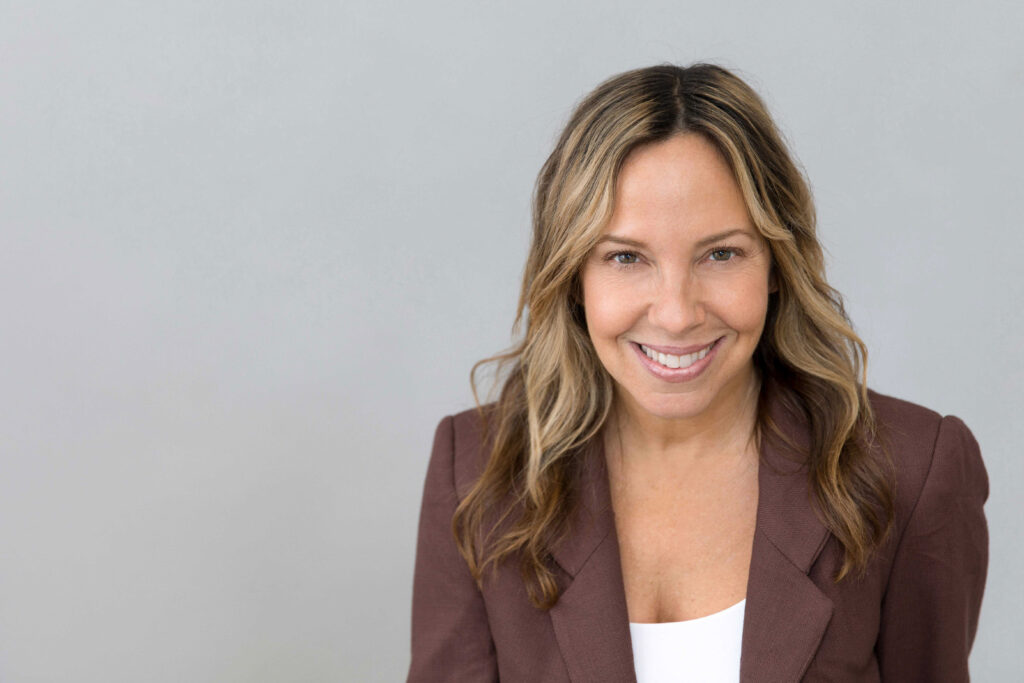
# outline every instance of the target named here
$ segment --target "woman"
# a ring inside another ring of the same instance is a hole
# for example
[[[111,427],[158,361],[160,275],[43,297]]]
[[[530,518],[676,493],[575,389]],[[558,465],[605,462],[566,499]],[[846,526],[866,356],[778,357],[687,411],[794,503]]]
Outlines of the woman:
[[[497,401],[440,421],[423,497],[414,582],[411,681],[631,681],[694,680],[965,681],[987,570],[987,477],[976,441],[962,421],[866,388],[866,350],[847,319],[839,296],[826,282],[810,193],[759,97],[735,75],[712,64],[660,66],[623,73],[602,84],[579,105],[537,179],[533,233],[516,325],[529,310],[524,338],[511,352],[491,358],[510,368]]]

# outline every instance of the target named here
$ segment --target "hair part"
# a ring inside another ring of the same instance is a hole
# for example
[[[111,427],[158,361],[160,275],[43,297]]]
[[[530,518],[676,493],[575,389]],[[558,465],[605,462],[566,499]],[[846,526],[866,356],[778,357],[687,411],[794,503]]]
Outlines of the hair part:
[[[580,453],[604,426],[613,404],[613,383],[591,344],[583,313],[579,271],[613,213],[615,185],[624,160],[635,148],[680,134],[701,134],[716,146],[731,167],[756,228],[771,248],[774,289],[754,362],[763,379],[755,434],[782,433],[769,421],[766,398],[770,392],[806,418],[812,432],[806,458],[819,515],[844,548],[844,558],[835,580],[865,569],[870,553],[884,541],[892,524],[893,501],[890,463],[872,456],[877,434],[866,386],[867,349],[850,324],[840,295],[827,284],[811,192],[760,97],[737,76],[717,65],[700,63],[685,67],[661,65],[624,72],[600,84],[576,108],[538,176],[533,196],[533,233],[512,333],[517,336],[526,321],[523,338],[507,351],[477,362],[469,375],[490,455],[482,475],[457,508],[452,523],[457,545],[479,584],[486,569],[516,555],[531,601],[542,610],[554,606],[559,594],[549,552],[566,533],[579,498]],[[495,384],[502,387],[498,400],[484,410],[477,392],[476,372],[487,363],[496,363]]]

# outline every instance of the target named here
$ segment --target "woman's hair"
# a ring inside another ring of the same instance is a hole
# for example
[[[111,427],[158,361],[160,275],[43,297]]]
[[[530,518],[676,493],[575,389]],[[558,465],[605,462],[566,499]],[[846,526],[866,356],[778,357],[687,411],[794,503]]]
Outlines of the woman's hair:
[[[811,483],[822,519],[844,548],[844,561],[834,580],[865,569],[870,553],[887,537],[894,507],[888,467],[869,453],[876,433],[866,385],[866,348],[850,326],[840,295],[827,284],[811,194],[760,97],[744,81],[719,65],[700,63],[687,67],[662,65],[628,71],[603,82],[579,104],[537,177],[533,207],[533,233],[513,330],[517,335],[528,310],[525,334],[509,351],[478,361],[469,375],[490,453],[483,473],[456,510],[452,523],[458,546],[478,583],[487,567],[516,555],[531,599],[538,608],[551,608],[559,596],[549,551],[566,532],[578,501],[582,451],[609,418],[614,385],[591,344],[582,308],[580,270],[612,214],[617,175],[627,155],[637,147],[683,133],[698,133],[714,144],[731,166],[753,222],[770,247],[777,290],[770,295],[765,327],[752,361],[763,379],[755,432],[759,444],[767,429],[783,436],[769,418],[767,393],[805,417],[812,433],[807,456]],[[496,403],[480,406],[475,375],[481,364],[497,361],[496,381],[508,370]]]

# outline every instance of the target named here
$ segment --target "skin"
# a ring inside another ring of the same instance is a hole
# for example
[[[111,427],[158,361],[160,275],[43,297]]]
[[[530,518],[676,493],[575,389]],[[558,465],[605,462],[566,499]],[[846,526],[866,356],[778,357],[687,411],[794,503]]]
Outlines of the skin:
[[[604,438],[630,620],[636,622],[680,621],[710,614],[735,604],[745,596],[757,502],[757,450],[751,439],[760,384],[752,357],[763,331],[772,284],[770,251],[754,226],[728,163],[708,140],[692,132],[638,148],[627,157],[617,181],[614,214],[581,272],[587,328],[596,353],[616,384],[613,414]],[[671,383],[652,374],[638,356],[633,343],[686,347],[720,341],[714,356],[701,374],[685,382]],[[736,230],[725,239],[713,236]]]
[[[625,425],[653,451],[684,450],[711,435],[711,442],[720,443],[723,430],[747,410],[757,394],[758,382],[752,357],[763,330],[771,284],[771,258],[769,249],[754,227],[730,167],[714,146],[699,134],[684,134],[634,150],[624,162],[617,182],[614,214],[603,232],[602,240],[589,256],[582,271],[582,289],[588,331],[596,352],[616,384],[616,409]],[[637,358],[632,342],[683,347],[706,344],[721,338],[721,343],[710,366],[692,381],[672,384],[652,375]],[[702,240],[734,229],[739,233],[701,245]],[[636,241],[643,246],[625,245],[613,238]]]

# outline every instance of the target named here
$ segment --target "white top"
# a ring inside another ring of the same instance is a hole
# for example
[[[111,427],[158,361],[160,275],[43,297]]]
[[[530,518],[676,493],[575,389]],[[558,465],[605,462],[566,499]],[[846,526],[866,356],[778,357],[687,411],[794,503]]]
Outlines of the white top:
[[[729,608],[707,616],[685,621],[661,623],[629,623],[635,671],[638,683],[677,683],[688,681],[739,683],[741,640],[745,609],[745,599]]]

